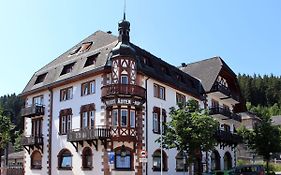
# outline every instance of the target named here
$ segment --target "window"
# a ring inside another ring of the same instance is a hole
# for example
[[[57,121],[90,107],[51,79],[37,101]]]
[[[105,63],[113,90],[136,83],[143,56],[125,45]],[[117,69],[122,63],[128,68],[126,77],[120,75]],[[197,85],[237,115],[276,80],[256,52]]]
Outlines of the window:
[[[43,73],[45,74],[38,75],[36,80],[35,83],[35,84],[39,84],[39,83],[43,82],[47,74],[48,73]]]
[[[167,156],[165,152],[166,151],[162,151],[162,162],[161,159],[161,152],[160,150],[156,150],[153,154],[152,156],[153,158],[153,163],[152,161],[153,165],[152,164],[153,168],[153,171],[160,171],[161,169],[161,162],[163,166],[162,165],[162,170],[165,171],[167,171]]]
[[[153,132],[156,133],[160,133],[159,124],[159,122],[158,117],[159,119],[158,113],[153,113]]]
[[[121,126],[123,127],[127,127],[128,123],[128,110],[125,109],[121,109]]]
[[[82,53],[88,51],[93,43],[91,42],[85,42],[87,43],[83,43],[81,47],[82,48],[80,48],[78,53]]]
[[[34,136],[41,137],[42,135],[42,118],[35,118],[37,119],[32,119],[32,136]]]
[[[135,111],[131,110],[130,113],[130,126],[131,128],[135,128]]]
[[[153,110],[153,132],[157,134],[160,134],[160,128],[161,130],[160,125],[161,127],[160,122],[160,108],[156,107],[154,107]],[[166,122],[166,113],[165,109],[162,109],[162,122]],[[162,133],[165,132],[165,129],[163,125],[162,129]]]
[[[82,169],[87,170],[87,169],[90,170],[92,169],[92,161],[93,163],[92,159],[93,161],[92,156],[92,152],[91,148],[87,147],[85,147],[82,152]]]
[[[157,84],[154,84],[154,97],[155,97],[165,100],[165,88],[164,87]]]
[[[186,103],[186,99],[185,95],[178,93],[176,93],[176,103],[179,104],[185,104]]]
[[[41,95],[39,96],[33,97],[33,105],[43,105],[43,98],[44,100],[43,95]]]
[[[87,82],[82,84],[81,87],[81,95],[83,96],[91,94],[94,94],[95,92],[95,81],[93,80],[94,81]]]
[[[176,171],[183,172],[187,172],[188,170],[188,166],[186,154],[185,156],[184,154],[182,151],[178,153],[176,157]]]
[[[60,118],[59,116],[60,122],[60,126],[59,130],[60,134],[66,134],[70,129],[71,131],[72,125],[72,111],[69,107],[69,109],[65,109],[60,111]]]
[[[73,88],[71,87],[67,87],[69,88],[62,89],[60,92],[60,101],[64,101],[69,100],[73,98]]]
[[[214,150],[211,155],[211,170],[220,170],[220,153],[219,155],[218,151]]]
[[[96,58],[98,57],[99,53],[98,53],[96,54],[95,54],[91,56],[87,57],[87,59],[84,65],[84,67],[87,67],[95,64],[96,62]]]
[[[81,116],[81,129],[92,128],[94,128],[95,124],[95,104],[93,103],[91,104],[81,106],[80,112]]]
[[[67,170],[71,170],[72,168],[72,155],[70,151],[66,149],[63,149],[58,155],[58,169]]]
[[[211,104],[212,102],[211,106],[212,104],[212,108],[218,108],[219,106],[219,102],[213,99],[212,98]]]
[[[128,75],[121,75],[121,84],[128,84]]]
[[[64,66],[62,71],[60,75],[60,76],[68,73],[72,72],[73,68],[75,64],[75,62],[73,63],[71,63]]]
[[[118,127],[118,110],[116,109],[112,111],[112,125],[116,127],[117,125]]]
[[[42,156],[40,152],[36,150],[32,153],[31,158],[31,169],[41,169],[42,167]]]
[[[131,151],[123,145],[122,146],[116,149],[115,152],[115,169],[122,170],[131,170],[133,166],[132,167],[132,162],[134,159],[132,157]]]

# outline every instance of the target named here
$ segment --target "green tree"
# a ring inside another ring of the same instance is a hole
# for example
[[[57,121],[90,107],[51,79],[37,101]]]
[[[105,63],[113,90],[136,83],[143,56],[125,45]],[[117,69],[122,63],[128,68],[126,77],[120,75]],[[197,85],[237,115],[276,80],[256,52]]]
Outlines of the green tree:
[[[14,127],[15,126],[11,123],[10,118],[7,117],[3,115],[3,112],[1,108],[0,110],[0,153],[2,153],[2,152],[8,143],[9,143],[10,139],[10,132]],[[0,165],[1,167],[1,163]]]
[[[175,148],[179,151],[187,152],[188,158],[188,163],[192,162],[196,164],[198,171],[194,173],[201,174],[202,172],[202,150],[204,152],[213,150],[217,142],[214,135],[219,125],[218,122],[208,115],[205,110],[200,110],[196,101],[194,100],[190,100],[184,105],[179,105],[179,108],[172,107],[169,114],[171,119],[170,121],[164,124],[165,131],[163,137],[163,148],[168,149]],[[156,142],[160,142],[159,138]]]
[[[249,148],[253,150],[259,155],[263,157],[264,161],[266,161],[266,168],[268,171],[268,164],[271,158],[272,154],[276,153],[281,152],[281,131],[279,127],[278,126],[274,126],[271,124],[271,120],[269,116],[263,116],[262,119],[261,123],[256,125],[253,130],[249,130],[244,127],[243,128],[239,128],[238,133],[243,137],[243,141]]]

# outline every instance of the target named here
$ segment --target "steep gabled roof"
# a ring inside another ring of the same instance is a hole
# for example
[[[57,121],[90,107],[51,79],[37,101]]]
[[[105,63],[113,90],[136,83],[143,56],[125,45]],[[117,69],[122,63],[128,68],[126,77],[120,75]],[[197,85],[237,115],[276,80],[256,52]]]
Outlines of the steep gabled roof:
[[[212,58],[196,62],[180,67],[181,70],[186,73],[201,80],[202,85],[205,91],[208,92],[210,91],[218,76],[222,69],[223,68],[227,69],[229,73],[236,77],[235,73],[231,70],[225,62],[219,57],[214,57]]]
[[[112,49],[117,43],[117,37],[102,31],[97,31],[73,47],[51,62],[36,72],[32,77],[29,82],[23,90],[22,95],[28,92],[32,92],[33,90],[37,90],[48,86],[54,83],[57,83],[79,75],[87,72],[96,71],[102,69],[105,65],[107,61],[108,55]],[[84,68],[85,63],[88,57],[97,54],[98,54],[95,64]],[[72,53],[79,49],[84,43],[92,43],[91,47],[86,52],[78,53]],[[72,64],[70,63],[75,63],[71,72],[62,76],[61,73],[65,65]],[[45,74],[47,73],[43,82],[36,84],[35,83],[38,76]]]

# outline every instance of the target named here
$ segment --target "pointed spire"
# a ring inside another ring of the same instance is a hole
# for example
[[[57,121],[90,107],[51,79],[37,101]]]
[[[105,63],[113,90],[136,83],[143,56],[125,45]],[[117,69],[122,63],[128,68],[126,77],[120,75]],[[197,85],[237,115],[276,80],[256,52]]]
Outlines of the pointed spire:
[[[123,11],[124,9],[123,14],[123,21],[126,21],[126,0],[124,0],[124,7]]]

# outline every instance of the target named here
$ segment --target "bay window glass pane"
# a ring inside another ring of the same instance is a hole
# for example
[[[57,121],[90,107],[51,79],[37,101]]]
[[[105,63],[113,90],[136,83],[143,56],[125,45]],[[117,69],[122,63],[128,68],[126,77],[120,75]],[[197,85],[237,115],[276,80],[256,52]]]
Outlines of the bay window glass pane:
[[[122,127],[127,126],[128,116],[128,111],[126,110],[121,110],[121,126],[124,126]]]
[[[66,131],[71,130],[71,115],[68,115],[67,118],[67,127]]]
[[[113,110],[112,113],[112,124],[113,126],[117,126],[118,124],[118,110]]]
[[[135,126],[135,111],[130,111],[130,127],[134,128]]]
[[[121,84],[128,84],[128,76],[126,75],[122,75],[121,78]]]

